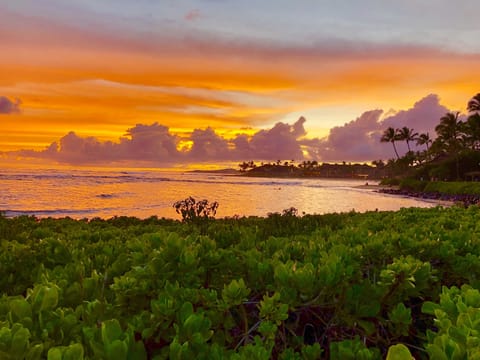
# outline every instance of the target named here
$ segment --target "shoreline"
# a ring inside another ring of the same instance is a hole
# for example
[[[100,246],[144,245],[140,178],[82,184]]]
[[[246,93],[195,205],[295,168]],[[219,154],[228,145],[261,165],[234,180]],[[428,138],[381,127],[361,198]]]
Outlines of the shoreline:
[[[440,206],[444,206],[448,207],[453,206],[459,202],[447,199],[429,197],[424,194],[419,193],[409,192],[400,189],[399,185],[396,185],[364,184],[366,185],[361,185],[353,187],[359,189],[370,190],[374,192],[391,195],[404,197],[418,199],[427,202],[436,204]]]
[[[458,195],[439,193],[421,192],[402,189],[398,187],[379,186],[379,188],[373,191],[385,194],[397,196],[402,196],[406,197],[415,198],[421,200],[438,204],[442,206],[448,206],[461,205],[465,207],[473,205],[480,205],[480,195],[462,194],[456,194]]]
[[[388,190],[390,189],[395,190],[399,189],[399,186],[395,185],[388,185],[372,184],[368,184],[367,182],[367,184],[355,186],[354,188],[358,189],[373,190],[371,191],[380,190]]]

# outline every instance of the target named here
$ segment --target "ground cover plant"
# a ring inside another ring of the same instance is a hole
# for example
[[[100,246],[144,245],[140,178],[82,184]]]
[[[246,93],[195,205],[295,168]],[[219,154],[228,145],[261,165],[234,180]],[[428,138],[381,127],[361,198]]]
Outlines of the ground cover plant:
[[[194,222],[152,218],[143,220],[121,217],[106,220],[38,219],[32,217],[0,218],[0,359],[233,359],[409,359],[479,359],[480,329],[480,208],[437,208],[429,209],[405,209],[395,212],[373,212],[298,216],[293,209],[266,217],[216,219],[206,216]]]

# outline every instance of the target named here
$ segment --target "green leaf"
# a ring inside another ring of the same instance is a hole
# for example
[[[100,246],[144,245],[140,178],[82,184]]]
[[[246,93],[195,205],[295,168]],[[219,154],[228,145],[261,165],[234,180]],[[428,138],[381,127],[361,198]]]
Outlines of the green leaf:
[[[192,303],[188,302],[185,302],[180,309],[179,315],[180,317],[180,323],[183,324],[194,312]]]
[[[57,305],[58,301],[58,291],[56,287],[52,286],[44,286],[43,289],[43,297],[40,308],[41,311],[49,310],[53,310]]]
[[[390,312],[389,316],[391,320],[395,323],[397,323],[410,324],[412,320],[411,317],[411,309],[405,307],[404,303],[400,303]]]
[[[263,319],[273,321],[278,325],[284,320],[288,319],[288,304],[279,303],[280,293],[276,292],[272,296],[264,295],[263,299],[259,305],[260,313],[260,317]]]
[[[128,351],[128,347],[126,343],[124,341],[120,340],[114,340],[113,342],[109,343],[106,347],[106,354],[107,360],[126,360],[127,358]]]
[[[118,321],[119,320],[113,319],[105,321],[102,324],[101,330],[101,334],[103,343],[107,346],[112,343],[116,340],[120,339],[123,335],[123,332]]]
[[[476,289],[466,289],[468,290],[464,291],[464,295],[465,301],[468,306],[473,307],[480,308],[480,292]]]
[[[304,360],[313,360],[320,359],[322,352],[322,350],[319,343],[316,343],[312,345],[303,346],[301,350],[301,353]]]
[[[430,357],[430,359],[441,360],[449,360],[449,359],[444,352],[438,345],[434,344],[428,344],[426,347],[426,349]]]
[[[47,360],[62,360],[62,352],[60,348],[58,347],[52,347],[54,348],[50,348],[47,355]]]
[[[129,349],[128,356],[127,355],[128,360],[146,360],[147,358],[147,354],[145,349],[144,344],[141,340],[137,342],[132,342]]]
[[[84,351],[83,347],[80,343],[76,343],[76,344],[69,345],[65,350],[63,356],[63,360],[83,360],[84,358]]]
[[[228,285],[224,285],[224,288],[222,292],[222,297],[225,303],[228,307],[239,305],[247,300],[248,295],[250,291],[246,286],[244,281],[242,278],[239,280],[232,280]]]
[[[42,355],[44,347],[43,344],[37,344],[35,345],[30,347],[26,355],[25,360],[38,360],[42,359]]]
[[[0,329],[0,346],[3,345],[6,347],[7,346],[9,346],[12,338],[12,334],[10,329],[7,327],[3,327],[1,328]]]
[[[430,301],[425,301],[422,306],[422,312],[426,314],[433,315],[435,314],[435,310],[438,309],[439,305]]]
[[[24,299],[15,299],[10,302],[10,307],[12,311],[19,320],[23,319],[24,318],[31,318],[32,316],[32,308],[30,304]]]
[[[29,330],[22,327],[15,332],[12,337],[11,348],[11,352],[16,355],[21,356],[23,356],[20,354],[25,354],[29,344],[30,333]]]
[[[276,324],[272,322],[268,321],[262,321],[258,328],[258,330],[264,337],[269,338],[274,338],[278,328]]]
[[[376,317],[379,312],[381,308],[380,302],[375,299],[371,299],[369,303],[367,304],[360,304],[358,307],[357,316],[362,317]]]
[[[349,343],[346,343],[346,341],[341,341],[343,342],[334,342],[330,343],[330,359],[333,360],[355,360],[355,353]]]
[[[467,328],[460,328],[453,326],[448,329],[448,334],[451,338],[454,341],[461,344],[466,345],[467,339],[467,338],[469,331]]]
[[[398,344],[390,346],[387,355],[386,360],[412,360],[414,359],[411,354],[409,350],[405,345],[401,344]]]
[[[374,324],[372,322],[364,320],[357,320],[358,324],[364,329],[366,334],[369,335],[373,334],[376,330],[376,328]]]

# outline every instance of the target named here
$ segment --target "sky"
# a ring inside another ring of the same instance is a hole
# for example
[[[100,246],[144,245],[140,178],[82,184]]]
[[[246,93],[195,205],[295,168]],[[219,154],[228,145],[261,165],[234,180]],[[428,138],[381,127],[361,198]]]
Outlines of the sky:
[[[406,0],[401,2],[385,0],[264,0],[260,1],[242,0],[0,0],[0,158],[0,162],[51,162],[75,165],[132,163],[165,166],[177,164],[280,159],[361,162],[395,157],[390,145],[378,142],[382,131],[389,126],[398,127],[409,126],[418,131],[433,134],[440,117],[450,110],[466,113],[466,104],[480,89],[477,75],[480,62],[480,28],[477,23],[480,4],[477,0]]]

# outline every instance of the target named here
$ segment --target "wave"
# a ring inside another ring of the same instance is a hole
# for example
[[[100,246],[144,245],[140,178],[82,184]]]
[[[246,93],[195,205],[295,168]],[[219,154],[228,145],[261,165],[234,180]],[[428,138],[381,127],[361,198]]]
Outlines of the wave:
[[[166,182],[220,184],[244,186],[299,186],[306,185],[301,180],[289,179],[281,180],[238,177],[236,180],[234,176],[208,176],[196,174],[176,174],[169,176],[154,176],[143,173],[137,173],[131,174],[123,172],[112,174],[80,174],[58,173],[44,173],[40,174],[24,173],[18,173],[10,174],[6,173],[0,174],[0,181],[43,181],[70,181],[82,183],[108,184],[115,183],[138,183],[142,182],[151,183],[159,183]],[[321,187],[323,185],[314,185]]]
[[[41,210],[0,210],[6,217],[31,216],[35,216],[46,217],[50,216],[53,217],[73,215],[88,215],[94,213],[98,211],[97,209],[81,209],[77,210],[65,209],[52,209],[48,210],[45,209]]]

